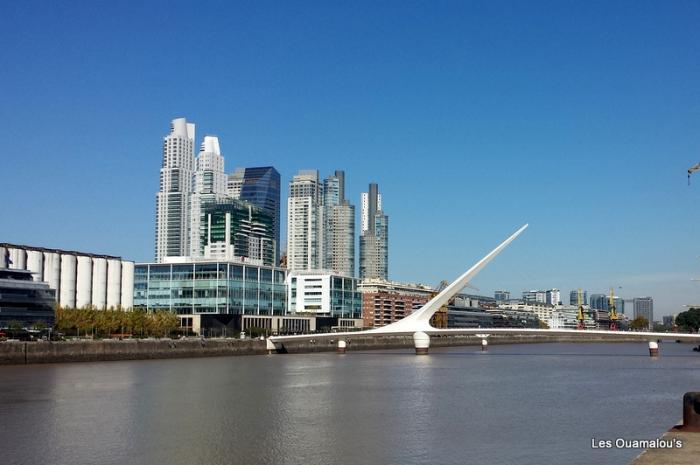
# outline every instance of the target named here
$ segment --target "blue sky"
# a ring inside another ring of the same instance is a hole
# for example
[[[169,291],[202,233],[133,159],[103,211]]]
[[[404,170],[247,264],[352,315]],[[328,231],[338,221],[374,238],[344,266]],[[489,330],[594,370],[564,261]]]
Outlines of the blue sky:
[[[197,124],[197,146],[205,134],[219,135],[227,167],[273,165],[282,173],[285,203],[287,182],[298,169],[317,168],[324,176],[339,168],[347,171],[348,195],[356,204],[368,182],[378,181],[390,219],[390,274],[393,279],[431,283],[450,280],[526,221],[531,228],[473,281],[484,294],[503,287],[517,296],[524,289],[559,287],[564,295],[577,286],[596,293],[614,285],[625,298],[652,294],[657,316],[681,311],[683,303],[700,302],[700,269],[699,220],[700,176],[688,187],[685,172],[700,156],[700,2],[668,2],[503,2],[499,1],[295,2],[9,2],[0,16],[0,173],[4,188],[0,208],[0,241],[116,254],[140,261],[153,258],[155,194],[158,188],[161,142],[172,118],[184,116]]]

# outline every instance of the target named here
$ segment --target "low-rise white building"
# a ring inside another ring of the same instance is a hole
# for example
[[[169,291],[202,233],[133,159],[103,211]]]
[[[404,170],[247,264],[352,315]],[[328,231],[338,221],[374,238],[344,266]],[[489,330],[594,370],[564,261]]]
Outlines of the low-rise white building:
[[[288,314],[312,314],[318,316],[328,316],[357,319],[361,318],[362,306],[362,297],[358,289],[359,279],[323,270],[311,270],[290,272],[287,278],[288,306]]]

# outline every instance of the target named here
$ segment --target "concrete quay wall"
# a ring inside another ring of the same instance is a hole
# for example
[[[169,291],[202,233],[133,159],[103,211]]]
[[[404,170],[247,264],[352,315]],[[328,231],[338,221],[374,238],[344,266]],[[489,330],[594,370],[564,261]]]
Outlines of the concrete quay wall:
[[[267,354],[266,341],[254,340],[220,339],[188,339],[182,340],[160,339],[132,340],[69,341],[51,342],[16,342],[12,341],[0,342],[0,365],[19,364],[52,363],[153,359],[221,356],[254,355]],[[364,350],[414,349],[412,336],[386,336],[378,338],[359,335],[355,337],[345,337],[348,352]],[[632,339],[618,338],[614,341],[601,337],[592,337],[584,339],[577,337],[530,335],[515,336],[509,335],[489,337],[489,344],[509,344],[559,342],[640,342]],[[282,352],[295,353],[327,352],[336,350],[337,340],[314,340],[312,335],[308,340],[284,343]],[[444,347],[480,345],[481,340],[474,336],[431,337],[431,347]]]
[[[0,364],[24,364],[78,362],[177,358],[267,354],[265,341],[254,340],[212,339],[201,340],[195,339],[180,340],[162,339],[128,340],[71,341],[49,342],[42,341],[34,342],[0,342]]]
[[[491,335],[488,339],[489,345],[508,344],[551,343],[599,343],[634,342],[642,344],[638,339],[617,337],[614,339],[596,336],[586,338],[565,336],[527,335]],[[414,348],[413,336],[390,336],[372,337],[359,335],[342,338],[346,341],[346,351],[351,351]],[[284,351],[291,353],[323,352],[336,350],[337,344],[336,339],[314,341],[311,335],[309,340],[295,342],[287,341],[283,343]],[[481,338],[474,336],[456,335],[454,336],[430,336],[430,348],[481,345]]]

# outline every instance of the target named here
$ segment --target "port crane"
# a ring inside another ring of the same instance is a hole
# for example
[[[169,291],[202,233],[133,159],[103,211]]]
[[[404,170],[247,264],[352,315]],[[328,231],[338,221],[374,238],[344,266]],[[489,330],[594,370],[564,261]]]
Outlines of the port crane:
[[[688,176],[688,185],[690,185],[690,180],[691,174],[692,174],[697,171],[700,170],[700,162],[694,165],[687,170]]]
[[[437,328],[447,328],[448,319],[447,314],[447,304],[445,304],[434,314],[430,321],[433,326]],[[449,282],[443,279],[438,286],[435,292],[431,293],[431,299],[437,295],[445,289],[449,284]]]
[[[611,286],[609,294],[609,314],[610,324],[609,329],[612,331],[616,331],[619,329],[617,321],[618,321],[618,317],[615,304],[614,291]]]
[[[578,307],[577,320],[578,321],[577,326],[577,330],[585,330],[585,324],[584,320],[585,320],[583,305],[583,294],[582,289],[579,288],[577,291],[577,303]]]

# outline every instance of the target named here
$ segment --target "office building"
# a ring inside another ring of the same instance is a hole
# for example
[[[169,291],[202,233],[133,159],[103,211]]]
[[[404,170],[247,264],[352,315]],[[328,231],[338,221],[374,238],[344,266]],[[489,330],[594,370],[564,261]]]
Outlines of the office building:
[[[502,290],[498,290],[494,292],[494,297],[497,302],[506,302],[510,300],[511,295],[509,291]]]
[[[162,166],[160,170],[160,187],[156,197],[156,217],[155,258],[156,262],[161,262],[165,257],[187,255],[190,251],[189,243],[190,217],[190,197],[192,190],[192,179],[195,161],[194,154],[195,125],[187,122],[184,117],[172,120],[170,133],[164,137],[162,155]]]
[[[144,263],[136,264],[134,282],[134,308],[141,308],[149,311],[164,310],[174,312],[180,316],[183,328],[189,328],[196,332],[201,328],[226,327],[232,330],[240,330],[242,326],[241,315],[258,316],[284,316],[286,312],[286,289],[285,284],[286,270],[276,267],[229,261],[202,258],[193,260],[186,257],[174,257],[167,259],[171,263]]]
[[[675,314],[673,315],[663,316],[662,319],[663,325],[670,328],[674,326],[675,324],[675,320],[676,316]]]
[[[324,248],[325,254],[323,268],[348,276],[355,276],[355,209],[345,197],[345,178],[344,171],[335,171],[335,174],[325,179],[324,184],[324,217],[325,223],[323,235],[325,243]]]
[[[382,211],[382,198],[378,191],[377,183],[370,183],[368,192],[361,195],[361,203],[362,207],[361,214],[360,253],[360,279],[366,279],[378,278],[388,280],[388,216]]]
[[[276,246],[274,235],[274,217],[269,211],[244,201],[229,198],[210,203],[202,207],[202,233],[199,239],[204,257],[222,260],[237,260],[248,263],[262,265],[275,266],[277,262],[275,254]]]
[[[551,289],[546,291],[545,303],[556,306],[561,304],[561,295],[559,290],[557,289]]]
[[[591,294],[589,300],[590,308],[594,310],[610,311],[609,299],[610,301],[609,295],[603,294]],[[625,310],[624,299],[618,296],[613,296],[616,312],[616,313],[620,314],[624,314]]]
[[[226,194],[226,184],[227,180],[224,170],[224,158],[221,153],[218,137],[212,136],[205,136],[195,163],[196,168],[193,179],[194,189],[190,197],[190,249],[189,256],[194,257],[202,257],[204,253],[201,237],[204,229],[202,222],[205,208],[223,199]]]
[[[61,306],[67,308],[83,308],[91,305],[100,310],[108,308],[122,308],[127,309],[133,307],[134,262],[123,260],[120,257],[12,244],[0,243],[0,256],[7,258],[0,263],[0,268],[30,271],[34,281],[47,283],[50,289],[55,291],[56,302]]]
[[[319,316],[337,317],[347,319],[360,319],[362,315],[362,296],[358,289],[358,279],[353,277],[322,271],[311,271],[291,271],[287,278],[288,290],[289,314],[307,314]]]
[[[43,323],[45,327],[53,327],[55,320],[54,308],[56,300],[56,291],[45,282],[36,281],[31,271],[4,268],[0,268],[0,328],[8,328],[12,323],[17,322],[25,329],[29,329],[39,322]]]
[[[634,318],[643,317],[647,319],[649,323],[649,328],[652,329],[654,315],[653,314],[653,297],[640,297],[633,299]]]
[[[269,212],[273,218],[273,227],[275,246],[275,256],[278,261],[280,256],[280,194],[281,188],[279,172],[272,166],[264,167],[238,168],[228,176],[227,193],[230,198],[246,201]]]
[[[547,303],[547,291],[541,290],[532,290],[528,291],[522,291],[522,298],[523,302],[528,303]]]
[[[578,290],[571,290],[570,293],[569,301],[569,305],[577,306],[578,304]],[[583,290],[582,291],[582,305],[588,305],[588,295],[587,291]]]
[[[323,189],[319,179],[318,171],[314,170],[302,171],[295,175],[289,185],[287,232],[287,268],[291,271],[318,270],[324,266],[324,241],[323,237],[324,227],[323,203],[322,194]]]

